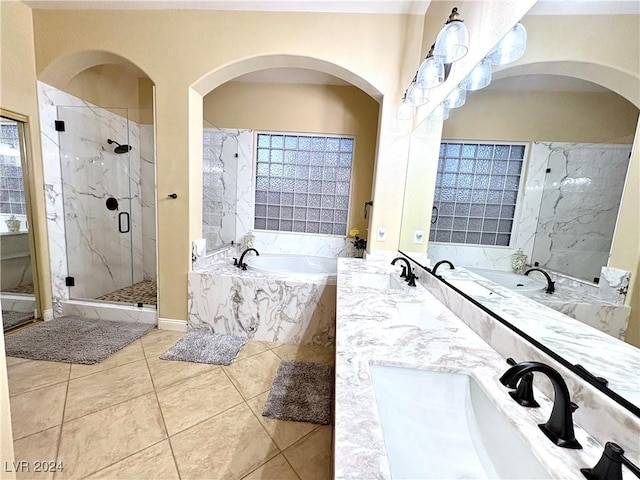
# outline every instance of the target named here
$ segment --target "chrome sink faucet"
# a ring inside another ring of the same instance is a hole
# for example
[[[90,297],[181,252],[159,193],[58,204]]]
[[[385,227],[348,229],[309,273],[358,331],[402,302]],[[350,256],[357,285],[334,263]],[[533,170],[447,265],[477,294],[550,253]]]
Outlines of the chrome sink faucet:
[[[524,273],[525,276],[528,276],[529,273],[533,271],[538,271],[542,273],[546,278],[547,282],[547,288],[545,292],[548,294],[552,294],[555,290],[555,282],[553,282],[549,274],[545,271],[539,268],[531,268]]]
[[[540,428],[547,437],[557,445],[565,448],[578,449],[583,448],[575,438],[572,414],[572,405],[568,388],[563,378],[557,370],[543,363],[531,361],[532,362],[523,362],[511,367],[504,373],[500,379],[501,383],[511,389],[515,389],[519,380],[528,373],[533,372],[539,372],[543,373],[548,377],[552,384],[554,389],[554,402],[551,414],[547,422],[539,425]]]
[[[246,270],[247,265],[243,261],[246,254],[251,251],[254,251],[258,257],[260,255],[258,251],[254,248],[248,248],[242,253],[240,258],[236,265],[235,261],[234,264],[235,265],[243,270]]]

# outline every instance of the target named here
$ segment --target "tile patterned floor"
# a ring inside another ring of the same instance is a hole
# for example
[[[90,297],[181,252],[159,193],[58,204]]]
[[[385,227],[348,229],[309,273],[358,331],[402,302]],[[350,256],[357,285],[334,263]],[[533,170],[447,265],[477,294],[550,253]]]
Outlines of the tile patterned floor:
[[[16,460],[35,461],[49,460],[63,462],[64,471],[52,473],[18,472],[18,479],[199,479],[228,479],[321,480],[331,478],[332,431],[330,426],[274,420],[260,415],[281,358],[333,364],[333,352],[329,349],[251,341],[244,347],[235,363],[226,367],[159,360],[158,356],[183,335],[176,332],[154,330],[101,363],[94,365],[77,365],[29,360],[11,357],[7,358]]]
[[[149,280],[144,280],[132,285],[98,297],[97,300],[128,303],[142,303],[146,305],[157,305],[157,285],[155,281]]]

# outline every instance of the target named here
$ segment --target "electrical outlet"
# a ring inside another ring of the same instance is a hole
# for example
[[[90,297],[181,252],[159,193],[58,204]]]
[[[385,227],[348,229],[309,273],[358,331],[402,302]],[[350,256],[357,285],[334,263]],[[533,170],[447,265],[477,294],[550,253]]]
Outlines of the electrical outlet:
[[[377,241],[382,242],[386,240],[386,229],[384,228],[378,228],[377,233]]]
[[[414,232],[414,236],[413,243],[416,244],[422,244],[423,242],[424,236],[424,232],[421,230],[415,230]]]

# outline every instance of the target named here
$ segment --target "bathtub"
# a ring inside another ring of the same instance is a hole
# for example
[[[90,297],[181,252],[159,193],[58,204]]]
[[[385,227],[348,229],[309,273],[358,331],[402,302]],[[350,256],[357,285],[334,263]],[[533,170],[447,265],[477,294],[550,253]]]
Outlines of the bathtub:
[[[255,340],[310,345],[332,346],[335,341],[336,278],[337,259],[304,255],[268,254],[256,255],[250,252],[242,261],[247,264],[247,271],[234,267],[233,262],[228,258],[189,273],[188,290],[189,327],[194,328],[206,328],[218,333],[244,336]]]
[[[546,290],[547,286],[547,282],[526,276],[513,273],[512,272],[473,268],[466,269],[489,280],[492,282],[527,296],[531,296]]]
[[[336,258],[300,255],[272,254],[264,254],[259,256],[250,256],[244,260],[248,269],[267,274],[280,274],[323,275],[335,277],[337,270],[337,262]]]

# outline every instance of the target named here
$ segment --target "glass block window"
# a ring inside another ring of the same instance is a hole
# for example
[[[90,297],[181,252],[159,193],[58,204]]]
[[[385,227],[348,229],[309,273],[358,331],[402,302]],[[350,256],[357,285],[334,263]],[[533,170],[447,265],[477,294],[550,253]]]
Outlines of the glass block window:
[[[347,228],[351,173],[354,147],[354,137],[318,136],[284,133],[257,133],[255,207],[255,229],[305,233],[316,233],[332,235],[347,235]]]
[[[443,142],[441,144],[434,199],[434,205],[437,209],[437,221],[432,225],[429,240],[434,242],[507,246],[510,242],[516,208],[516,204],[525,154],[525,144]]]
[[[26,214],[25,196],[23,183],[18,125],[14,122],[2,120],[0,124],[0,213],[22,215]]]

